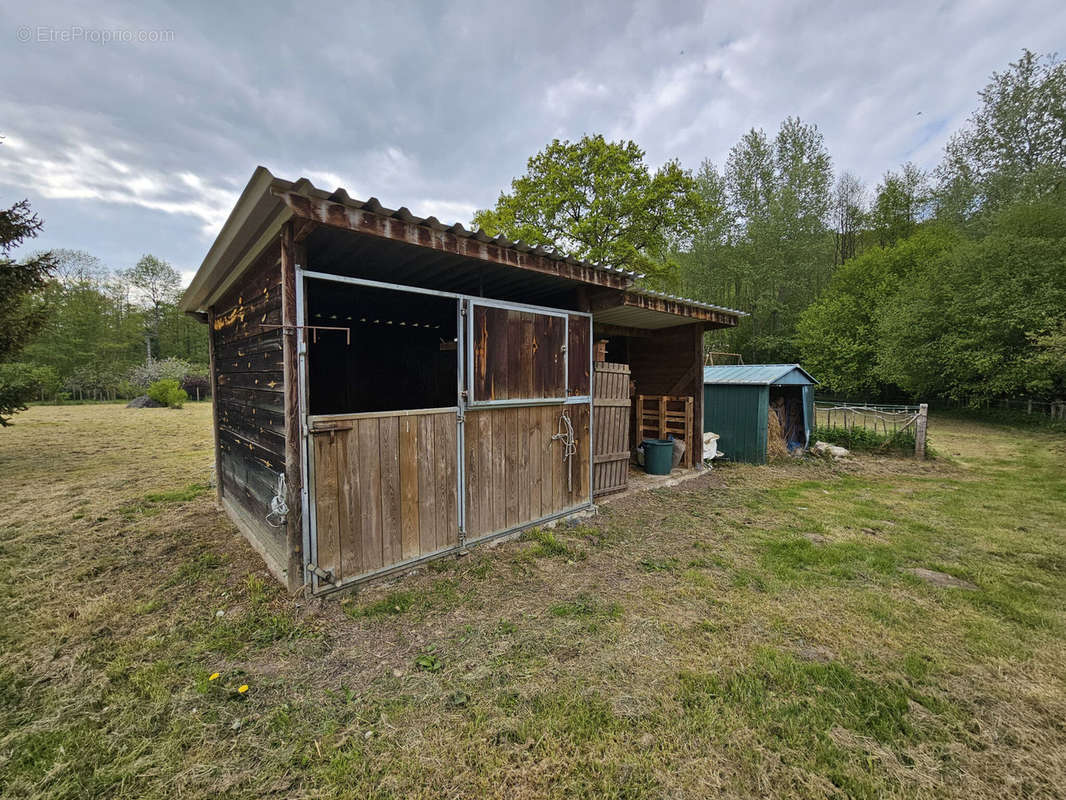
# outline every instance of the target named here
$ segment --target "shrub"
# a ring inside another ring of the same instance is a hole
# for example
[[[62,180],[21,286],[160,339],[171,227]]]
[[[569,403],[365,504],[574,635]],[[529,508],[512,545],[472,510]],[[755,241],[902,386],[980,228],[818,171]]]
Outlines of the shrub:
[[[165,379],[156,381],[150,385],[147,391],[148,396],[156,402],[172,408],[181,408],[188,397],[187,393],[181,388],[177,380]]]
[[[169,358],[149,361],[132,369],[129,375],[129,381],[133,384],[144,389],[159,381],[170,380],[180,385],[186,376],[196,371],[189,362],[178,358],[171,357]]]
[[[33,366],[23,363],[0,364],[0,425],[6,426],[13,414],[26,409],[26,402],[32,398],[37,389]]]
[[[886,434],[861,427],[835,427],[819,427],[812,430],[811,441],[819,440],[849,449],[858,451],[887,452],[891,451],[913,453],[915,448],[915,433],[912,427]]]

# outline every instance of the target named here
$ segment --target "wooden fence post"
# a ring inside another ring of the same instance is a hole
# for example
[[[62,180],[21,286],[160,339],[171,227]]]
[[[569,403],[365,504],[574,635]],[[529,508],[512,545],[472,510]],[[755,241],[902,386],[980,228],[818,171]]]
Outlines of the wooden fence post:
[[[922,459],[926,458],[926,449],[927,427],[928,405],[924,403],[920,404],[916,425],[915,454],[917,458]]]

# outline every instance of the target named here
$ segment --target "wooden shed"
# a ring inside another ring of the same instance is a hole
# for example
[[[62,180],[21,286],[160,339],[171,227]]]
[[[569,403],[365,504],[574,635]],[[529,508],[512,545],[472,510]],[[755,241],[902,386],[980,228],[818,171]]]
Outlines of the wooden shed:
[[[636,395],[684,396],[693,400],[692,435],[702,441],[703,330],[736,325],[741,313],[637,288],[638,274],[597,265],[399,210],[317,189],[307,179],[286,182],[260,166],[249,182],[181,301],[182,309],[210,325],[218,500],[278,578],[295,590],[307,585],[317,594],[387,573],[534,525],[589,509],[597,493],[623,488],[632,448],[631,404]],[[605,357],[593,361],[597,345]]]

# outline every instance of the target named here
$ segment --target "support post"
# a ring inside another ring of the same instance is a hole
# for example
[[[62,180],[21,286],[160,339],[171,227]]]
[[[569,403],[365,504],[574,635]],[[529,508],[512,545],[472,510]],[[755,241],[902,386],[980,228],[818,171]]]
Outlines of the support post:
[[[281,270],[283,369],[285,434],[285,476],[288,493],[286,500],[288,507],[286,518],[287,558],[286,576],[289,592],[295,592],[303,587],[304,573],[301,494],[302,474],[300,439],[301,435],[297,346],[298,338],[296,308],[296,249],[292,221],[284,225],[281,232]]]
[[[926,455],[927,422],[928,410],[928,404],[922,403],[919,407],[918,417],[916,423],[916,431],[915,454],[918,459],[925,459]]]
[[[693,325],[693,346],[694,372],[690,422],[691,437],[692,441],[686,443],[689,458],[688,462],[690,467],[703,468],[703,413],[704,391],[704,325]]]
[[[207,313],[209,356],[209,372],[210,376],[215,462],[216,502],[221,506],[223,495],[223,489],[219,435],[218,382],[217,377],[215,347],[215,335],[214,323],[215,317],[214,308],[210,307]]]

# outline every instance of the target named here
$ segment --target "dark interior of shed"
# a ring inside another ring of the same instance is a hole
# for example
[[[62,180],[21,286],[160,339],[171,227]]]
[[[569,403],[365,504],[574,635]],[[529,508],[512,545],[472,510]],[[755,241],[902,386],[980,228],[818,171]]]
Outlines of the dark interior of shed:
[[[457,404],[457,301],[451,298],[309,279],[307,286],[307,324],[350,329],[350,344],[344,331],[308,331],[308,385],[310,413],[317,415],[450,407]]]

